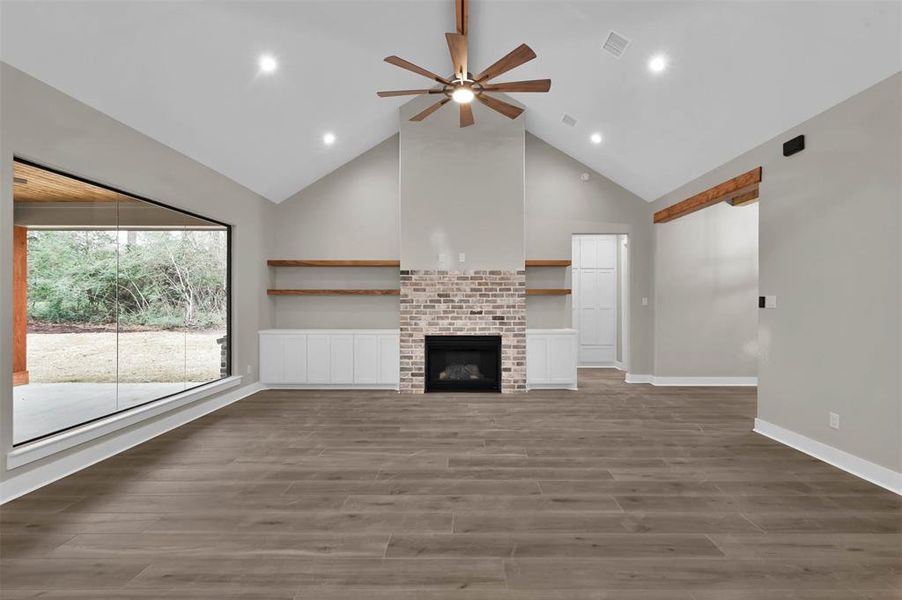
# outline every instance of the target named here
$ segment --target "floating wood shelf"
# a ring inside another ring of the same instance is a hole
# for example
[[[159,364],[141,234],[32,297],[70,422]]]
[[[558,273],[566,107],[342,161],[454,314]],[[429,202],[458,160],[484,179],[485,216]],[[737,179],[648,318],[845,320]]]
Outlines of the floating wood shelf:
[[[567,259],[532,259],[525,262],[526,267],[571,267],[571,260]]]
[[[571,289],[567,288],[529,288],[525,291],[527,295],[561,296],[571,294]]]
[[[271,259],[267,261],[268,266],[275,267],[387,267],[400,268],[400,260],[331,260],[321,259],[303,260]]]
[[[267,289],[267,295],[284,296],[394,296],[400,295],[400,289]]]

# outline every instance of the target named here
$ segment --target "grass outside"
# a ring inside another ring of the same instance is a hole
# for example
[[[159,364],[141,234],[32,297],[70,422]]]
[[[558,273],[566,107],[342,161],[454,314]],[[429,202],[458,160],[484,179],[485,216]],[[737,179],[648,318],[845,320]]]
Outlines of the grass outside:
[[[117,382],[117,361],[119,382],[173,382],[190,381],[195,382],[212,380],[220,378],[220,347],[215,340],[225,334],[221,332],[145,331],[116,333],[107,331],[69,333],[29,333],[27,337],[27,359],[31,383],[92,382],[90,383]]]

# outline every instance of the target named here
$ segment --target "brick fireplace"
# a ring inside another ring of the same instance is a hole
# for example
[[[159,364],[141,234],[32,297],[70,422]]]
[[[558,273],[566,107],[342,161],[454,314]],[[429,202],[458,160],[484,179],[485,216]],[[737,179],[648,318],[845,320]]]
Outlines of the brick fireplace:
[[[431,270],[401,270],[400,327],[400,392],[405,393],[423,393],[425,388],[425,336],[430,335],[473,335],[486,336],[497,335],[501,337],[501,393],[521,392],[526,390],[526,296],[525,271],[481,270],[462,272]]]

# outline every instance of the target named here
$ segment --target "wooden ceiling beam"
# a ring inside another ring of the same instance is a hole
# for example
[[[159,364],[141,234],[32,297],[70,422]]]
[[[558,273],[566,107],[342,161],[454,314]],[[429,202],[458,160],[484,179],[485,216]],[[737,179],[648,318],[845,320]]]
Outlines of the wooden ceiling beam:
[[[733,201],[740,197],[746,197],[754,191],[756,199],[758,186],[762,179],[762,169],[760,166],[661,210],[654,213],[654,223],[665,223],[708,207],[723,201]],[[746,199],[741,203],[747,203],[752,200]],[[733,203],[734,206],[742,205]]]
[[[465,36],[468,35],[468,25],[469,11],[468,0],[456,0],[455,4],[456,20],[456,29],[458,33]]]
[[[759,189],[757,183],[752,190],[742,193],[736,194],[727,201],[734,207],[747,205],[753,203],[759,199]]]

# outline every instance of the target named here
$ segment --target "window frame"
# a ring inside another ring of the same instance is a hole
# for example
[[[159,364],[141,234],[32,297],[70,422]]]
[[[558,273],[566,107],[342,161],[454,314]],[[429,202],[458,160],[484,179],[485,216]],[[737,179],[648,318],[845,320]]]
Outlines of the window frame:
[[[233,342],[232,331],[233,327],[232,266],[232,225],[197,213],[163,203],[132,192],[127,191],[27,159],[14,154],[13,164],[17,162],[84,183],[102,188],[156,206],[225,227],[226,237],[226,330],[227,346],[226,361],[227,374],[218,378],[162,396],[97,417],[42,435],[11,444],[13,451],[34,444],[41,444],[49,441],[58,436],[67,436],[79,428],[92,427],[107,419],[118,419],[130,411],[145,412],[158,403],[168,403],[178,398],[191,397],[207,387],[220,388],[222,383],[233,379]],[[15,440],[16,419],[13,399],[13,408],[11,422],[12,436]],[[12,218],[10,228],[16,225]]]

